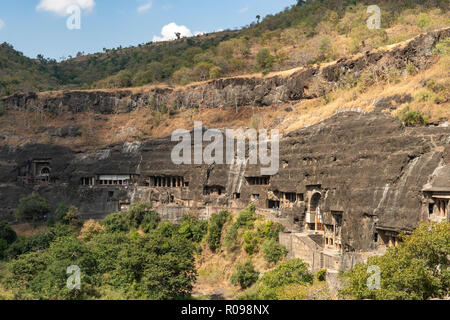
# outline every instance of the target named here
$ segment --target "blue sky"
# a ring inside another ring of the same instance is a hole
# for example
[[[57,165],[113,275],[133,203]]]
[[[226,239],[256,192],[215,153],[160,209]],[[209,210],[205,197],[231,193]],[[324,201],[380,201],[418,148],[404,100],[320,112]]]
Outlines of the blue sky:
[[[261,15],[274,14],[295,3],[295,0],[229,0],[223,1],[209,0],[51,0],[0,0],[0,42],[8,42],[27,56],[34,57],[38,54],[57,59],[74,55],[79,51],[90,53],[102,51],[104,47],[109,48],[134,45],[156,40],[155,36],[165,38],[161,34],[162,28],[170,23],[175,23],[166,27],[166,34],[171,35],[174,29],[184,26],[181,33],[211,32],[223,29],[232,29],[240,27],[255,21],[255,15]],[[81,10],[81,30],[69,30],[65,24],[70,15],[66,11],[67,7],[76,4]]]

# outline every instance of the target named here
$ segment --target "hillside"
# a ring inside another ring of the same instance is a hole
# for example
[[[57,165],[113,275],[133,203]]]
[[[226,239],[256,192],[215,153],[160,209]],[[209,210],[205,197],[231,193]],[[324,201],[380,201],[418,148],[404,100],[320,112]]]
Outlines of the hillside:
[[[232,127],[276,128],[285,133],[320,122],[341,111],[350,110],[366,111],[383,110],[402,121],[405,113],[417,111],[432,125],[441,125],[450,120],[449,95],[449,74],[441,71],[449,69],[449,28],[428,33],[398,44],[369,51],[325,64],[272,73],[221,79],[191,84],[187,86],[149,86],[108,90],[60,91],[14,95],[0,100],[5,109],[0,119],[2,143],[17,146],[33,143],[52,143],[81,150],[101,148],[116,143],[140,141],[170,136],[171,132],[179,128],[193,128],[194,121],[202,121],[206,126],[219,128]]]
[[[11,46],[4,44],[0,47],[0,61],[2,65],[2,73],[0,79],[0,95],[8,95],[16,92],[43,91],[60,88],[69,89],[116,88],[146,85],[152,83],[166,83],[183,85],[195,81],[201,81],[246,73],[277,71],[336,60],[342,57],[402,41],[424,32],[448,26],[450,16],[448,8],[449,2],[445,0],[435,1],[402,1],[401,6],[396,0],[366,1],[342,0],[338,1],[318,0],[302,2],[274,15],[267,16],[260,23],[254,23],[237,31],[227,31],[168,42],[149,43],[129,48],[104,49],[104,52],[85,56],[81,55],[58,63],[41,56],[35,60],[27,58],[13,50]],[[367,6],[375,2],[380,6],[382,11],[382,30],[368,30],[364,22],[369,16],[366,12]]]

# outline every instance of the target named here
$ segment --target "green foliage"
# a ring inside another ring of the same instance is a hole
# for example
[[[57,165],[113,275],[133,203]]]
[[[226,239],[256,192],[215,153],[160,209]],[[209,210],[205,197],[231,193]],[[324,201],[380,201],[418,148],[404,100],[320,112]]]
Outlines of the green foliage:
[[[251,261],[246,261],[245,263],[239,264],[236,267],[235,273],[232,274],[231,279],[232,284],[237,286],[238,285],[243,289],[245,289],[249,287],[255,283],[258,280],[259,274],[255,269],[254,266]]]
[[[273,15],[269,15],[237,31],[228,31],[162,43],[151,43],[141,44],[136,47],[107,49],[95,54],[83,55],[57,62],[39,55],[36,60],[28,58],[6,43],[0,44],[0,68],[2,72],[0,79],[0,96],[12,94],[16,92],[43,91],[68,88],[73,89],[114,88],[145,85],[150,83],[165,82],[183,84],[199,80],[213,79],[255,69],[266,74],[276,67],[287,67],[291,65],[284,63],[283,51],[278,51],[276,47],[288,43],[297,46],[317,36],[317,45],[302,49],[312,57],[306,60],[318,62],[337,59],[331,40],[336,32],[351,38],[353,53],[359,52],[364,48],[375,48],[395,40],[396,34],[389,37],[385,29],[400,23],[405,13],[412,12],[417,16],[413,23],[426,31],[434,26],[446,22],[436,22],[435,16],[429,13],[430,9],[440,8],[444,13],[448,11],[448,0],[413,0],[400,2],[389,0],[377,1],[383,13],[382,30],[369,30],[366,25],[367,15],[366,11],[368,3],[363,4],[353,0],[334,1],[318,0],[301,2]],[[259,49],[262,44],[263,48],[257,54],[253,54],[255,48]],[[270,54],[269,48],[275,52],[275,57]]]
[[[316,274],[316,279],[319,281],[326,281],[327,269],[323,269],[319,270]]]
[[[73,226],[69,226],[61,224],[58,224],[48,230],[40,232],[28,238],[18,238],[15,242],[11,244],[6,252],[6,256],[10,259],[13,259],[23,254],[31,252],[36,252],[41,251],[46,249],[50,246],[51,242],[57,238],[71,236],[75,236],[75,230]]]
[[[225,241],[225,245],[231,250],[235,248],[236,242],[238,238],[239,229],[249,230],[252,229],[257,218],[256,213],[256,207],[252,204],[247,207],[247,208],[240,212],[236,220],[231,226],[226,236]],[[255,246],[252,249],[250,244],[247,249],[254,250]]]
[[[35,222],[43,220],[45,215],[47,215],[50,211],[50,206],[47,201],[38,194],[34,193],[24,198],[20,199],[18,207],[16,208],[15,215],[17,218],[26,221],[30,221]]]
[[[256,57],[256,70],[258,71],[262,71],[264,75],[265,74],[269,73],[273,69],[273,65],[275,60],[275,57],[271,55],[269,50],[265,48],[259,51]]]
[[[307,287],[312,285],[314,277],[308,270],[308,265],[298,258],[293,260],[287,261],[280,264],[274,269],[266,273],[258,280],[254,286],[250,288],[242,295],[238,297],[238,299],[247,300],[275,300],[284,298],[286,288],[294,286]]]
[[[5,253],[8,248],[8,246],[12,244],[16,241],[17,237],[17,236],[15,232],[11,227],[8,222],[0,221],[0,260],[4,258],[5,257]]]
[[[68,212],[70,208],[70,207],[66,205],[63,203],[59,203],[55,211],[55,215],[56,221],[62,221]]]
[[[1,117],[5,114],[6,110],[6,108],[1,102],[0,105],[0,117]]]
[[[196,277],[194,250],[195,246],[192,239],[199,239],[206,226],[201,227],[198,221],[184,219],[183,228],[167,223],[160,223],[157,228],[142,236],[136,232],[117,228],[117,214],[113,214],[113,218],[109,218],[103,230],[98,223],[95,227],[102,229],[101,232],[94,232],[88,237],[83,236],[83,230],[79,237],[78,232],[73,226],[60,224],[29,239],[19,239],[11,247],[18,243],[15,254],[7,265],[7,272],[0,280],[5,287],[13,293],[15,299],[95,299],[111,297],[117,299],[189,299]],[[67,275],[67,267],[74,265],[81,268],[81,289],[70,290],[66,287]],[[122,215],[127,229],[135,222],[145,218],[150,211],[140,214],[150,208],[143,206],[136,206],[131,214]]]
[[[262,246],[262,251],[264,255],[264,257],[268,263],[276,264],[277,263],[281,260],[287,255],[288,251],[285,247],[279,245],[277,241],[273,239],[268,239],[270,240],[265,240]]]
[[[0,239],[5,240],[8,245],[12,244],[17,238],[17,236],[15,232],[11,227],[6,221],[0,221]]]
[[[107,232],[111,233],[118,232],[126,232],[130,230],[129,223],[128,225],[127,220],[125,214],[120,212],[119,212],[108,215],[101,223],[105,228]]]
[[[297,283],[312,283],[314,277],[308,270],[308,264],[299,259],[294,259],[283,263],[279,265],[273,270],[265,274],[261,279],[261,283],[266,286],[271,288],[275,288],[290,284]]]
[[[395,300],[424,300],[432,298],[443,298],[449,294],[450,282],[450,262],[448,258],[450,251],[450,223],[446,222],[439,224],[432,224],[422,223],[411,235],[403,237],[398,247],[388,249],[385,255],[369,258],[367,262],[358,265],[353,269],[344,274],[345,286],[340,292],[340,296],[358,299]],[[368,266],[378,266],[381,271],[381,289],[370,289],[367,284],[372,273],[368,273]]]
[[[137,204],[132,204],[128,211],[126,215],[127,216],[128,224],[130,228],[137,228],[142,225],[145,218],[145,224],[146,232],[151,229],[155,229],[159,221],[159,217],[157,213],[153,211],[151,205],[146,203],[135,203]]]
[[[244,241],[244,250],[250,255],[251,255],[257,252],[258,250],[259,241],[257,233],[255,233],[251,231],[247,231],[244,235],[243,237]]]
[[[449,56],[450,54],[450,37],[448,37],[443,39],[436,45],[436,46],[433,52],[434,54],[442,56]]]
[[[279,237],[279,233],[283,231],[284,230],[284,226],[279,223],[276,223],[272,221],[267,221],[264,225],[260,226],[259,225],[258,231],[262,236],[264,238],[268,239],[272,239],[278,241]]]
[[[427,125],[428,123],[427,116],[421,113],[420,111],[416,110],[411,110],[409,106],[407,106],[399,112],[398,116],[401,122],[405,124],[407,126],[420,126]]]
[[[211,218],[210,221],[208,228],[208,232],[206,240],[211,251],[215,252],[220,247],[223,227],[228,218],[229,214],[230,213],[226,211],[222,211],[218,214],[214,214]]]
[[[194,217],[188,215],[184,215],[178,230],[178,233],[187,239],[191,240],[196,243],[200,243],[202,241],[208,230],[208,221],[201,221]]]

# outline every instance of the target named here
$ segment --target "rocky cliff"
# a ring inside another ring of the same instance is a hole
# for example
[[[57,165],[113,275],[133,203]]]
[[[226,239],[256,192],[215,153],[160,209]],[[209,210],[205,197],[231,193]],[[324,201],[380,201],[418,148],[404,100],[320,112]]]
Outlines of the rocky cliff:
[[[280,146],[280,168],[278,173],[270,177],[270,181],[263,185],[254,185],[246,178],[260,176],[260,166],[250,165],[240,167],[224,165],[174,165],[169,156],[175,144],[169,138],[133,144],[115,145],[95,152],[77,153],[67,148],[51,145],[28,145],[22,148],[3,146],[0,151],[0,212],[3,219],[14,220],[12,213],[20,198],[36,191],[49,200],[54,207],[60,202],[77,205],[85,218],[102,217],[108,213],[120,210],[121,206],[138,201],[150,201],[156,206],[200,208],[210,207],[231,208],[242,208],[252,202],[260,209],[271,209],[268,200],[283,200],[281,194],[301,194],[295,204],[283,206],[281,212],[291,223],[293,230],[304,223],[308,204],[308,192],[313,189],[321,195],[319,207],[325,216],[329,213],[339,212],[343,215],[342,233],[343,243],[352,250],[368,250],[374,248],[373,236],[377,228],[388,228],[399,232],[413,229],[421,219],[422,189],[431,179],[437,168],[444,172],[442,166],[449,163],[448,155],[450,151],[450,127],[428,127],[412,128],[404,127],[395,119],[378,111],[369,113],[347,112],[338,114],[316,125],[293,132],[283,137]],[[23,171],[32,161],[45,161],[51,172],[48,182],[40,183],[20,179]],[[129,175],[133,181],[126,185],[86,185],[81,179],[92,178],[98,181],[100,175]],[[184,185],[151,185],[149,177],[183,178]],[[444,182],[450,188],[450,181]],[[258,200],[252,197],[258,193]]]
[[[109,91],[68,91],[45,93],[16,94],[2,99],[2,103],[8,108],[12,109],[16,108],[32,110],[47,110],[57,114],[69,111],[75,113],[86,111],[92,111],[105,114],[130,112],[139,107],[159,107],[164,106],[170,109],[184,109],[204,107],[211,108],[233,108],[250,105],[269,106],[321,96],[332,90],[344,85],[348,85],[348,81],[356,81],[364,70],[370,70],[381,78],[385,77],[391,68],[403,69],[408,65],[413,65],[418,69],[425,69],[431,62],[432,50],[440,40],[450,35],[450,28],[421,35],[409,41],[386,49],[374,50],[358,56],[342,59],[323,67],[315,66],[302,68],[288,75],[279,75],[264,77],[242,77],[221,79],[180,88],[168,87],[156,87],[140,89],[128,89]]]

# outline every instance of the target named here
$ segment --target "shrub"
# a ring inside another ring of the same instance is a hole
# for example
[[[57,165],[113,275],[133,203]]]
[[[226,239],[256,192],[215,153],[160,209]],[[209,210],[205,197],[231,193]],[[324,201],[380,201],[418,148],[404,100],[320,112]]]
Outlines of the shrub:
[[[70,206],[65,216],[63,217],[62,222],[67,225],[71,225],[75,227],[79,227],[81,224],[80,218],[78,210],[79,209],[74,206]]]
[[[259,275],[257,271],[255,271],[254,267],[251,261],[247,261],[248,262],[246,262],[242,264],[237,264],[235,273],[231,276],[231,280],[232,284],[237,286],[238,285],[243,289],[245,289],[249,287],[255,283],[258,279]]]
[[[403,236],[399,246],[391,248],[382,256],[372,257],[365,263],[359,264],[343,275],[344,288],[340,292],[340,297],[359,299],[392,300],[415,300],[442,299],[449,294],[450,282],[450,261],[448,257],[450,253],[450,222],[445,222],[440,224],[426,223],[421,223],[417,229],[413,231],[411,235]],[[369,278],[374,274],[368,271],[369,266],[378,266],[381,272],[380,277],[380,288],[372,289],[367,285]]]
[[[187,239],[189,239],[196,243],[200,243],[207,232],[208,228],[208,223],[205,221],[200,221],[196,218],[188,215],[182,217],[182,221],[178,230],[178,233],[182,235]]]
[[[251,204],[247,208],[240,212],[235,223],[237,225],[240,227],[252,228],[254,226],[254,222],[257,218],[256,213],[256,209],[255,205]]]
[[[258,239],[257,234],[251,231],[247,231],[244,235],[243,237],[244,241],[244,249],[247,253],[251,255],[257,252],[258,250]]]
[[[275,288],[290,284],[297,283],[312,283],[314,277],[308,270],[308,264],[299,259],[294,259],[283,263],[279,265],[273,270],[265,274],[261,279],[261,283],[271,288]]]
[[[267,221],[264,225],[260,225],[258,228],[258,232],[266,239],[273,239],[277,241],[278,241],[279,237],[279,233],[283,231],[284,230],[284,226],[279,223],[275,223],[272,221]]]
[[[155,211],[151,211],[145,213],[141,223],[141,229],[146,233],[150,232],[152,230],[156,229],[160,221],[160,219],[159,214]]]
[[[146,218],[146,226],[149,226],[151,230],[155,228],[159,221],[159,217],[157,213],[153,211],[151,205],[146,203],[135,203],[137,204],[132,204],[126,215],[128,222],[129,226],[133,228],[138,228],[143,222]]]
[[[265,240],[262,246],[262,252],[263,250],[264,257],[268,263],[271,263],[276,264],[286,256],[288,252],[287,249],[280,245],[273,239],[268,239],[270,240]]]
[[[449,56],[450,54],[450,37],[448,37],[442,40],[438,43],[433,51],[434,54],[442,56]]]
[[[210,222],[208,227],[207,242],[211,251],[215,252],[220,246],[220,242],[221,238],[223,225],[224,225],[229,215],[229,212],[225,211],[221,211],[219,214],[215,214],[211,217]]]
[[[79,238],[84,241],[89,241],[96,236],[101,233],[105,232],[105,227],[100,224],[100,223],[93,220],[88,220],[90,221],[85,222],[80,232],[80,234]]]
[[[420,111],[416,110],[410,110],[409,106],[407,107],[406,107],[400,111],[398,116],[401,122],[405,124],[407,126],[414,126],[427,125],[428,123],[427,116],[421,113]]]
[[[119,212],[108,215],[101,223],[106,229],[107,232],[112,232],[110,233],[119,232],[125,232],[129,231],[129,225],[127,220],[124,214],[120,212]]]
[[[50,206],[47,201],[38,194],[34,193],[24,198],[20,199],[19,204],[15,211],[15,216],[19,219],[27,221],[31,221],[36,222],[44,219],[45,215],[50,212]]]
[[[6,109],[4,105],[0,103],[0,117],[4,115],[6,111]]]
[[[265,48],[259,51],[256,57],[256,70],[258,71],[262,71],[264,75],[268,73],[272,70],[275,59],[275,57],[271,55],[269,50]]]
[[[5,240],[7,244],[8,245],[12,244],[17,239],[17,235],[15,232],[8,223],[4,221],[0,221],[0,239]]]
[[[59,203],[57,206],[57,208],[55,211],[55,217],[57,221],[62,221],[66,215],[69,210],[69,206],[68,206],[63,203]]]
[[[323,269],[319,270],[316,274],[316,279],[319,281],[326,281],[326,279],[327,269]]]

